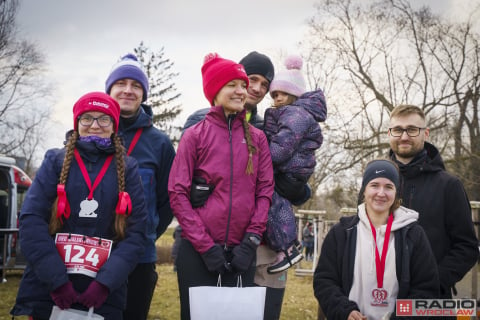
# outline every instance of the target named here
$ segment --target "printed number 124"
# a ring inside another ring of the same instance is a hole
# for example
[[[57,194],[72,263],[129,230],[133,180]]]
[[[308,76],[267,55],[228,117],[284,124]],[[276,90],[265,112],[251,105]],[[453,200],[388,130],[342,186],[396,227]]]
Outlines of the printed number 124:
[[[64,245],[65,253],[65,263],[79,263],[84,264],[86,260],[91,263],[92,266],[96,266],[99,262],[98,255],[95,248],[90,248],[85,256],[86,251],[85,247],[78,245]]]

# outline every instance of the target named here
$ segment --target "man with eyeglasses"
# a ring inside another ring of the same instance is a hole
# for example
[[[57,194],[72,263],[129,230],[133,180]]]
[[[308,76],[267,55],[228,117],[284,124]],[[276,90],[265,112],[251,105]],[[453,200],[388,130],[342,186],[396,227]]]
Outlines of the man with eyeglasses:
[[[132,54],[128,54],[115,64],[107,78],[105,85],[106,92],[120,104],[119,134],[123,139],[128,154],[137,160],[140,174],[142,180],[148,214],[146,230],[148,240],[145,251],[135,269],[128,277],[127,305],[123,315],[123,320],[130,320],[147,319],[148,313],[158,277],[155,268],[157,257],[155,242],[166,229],[172,220],[173,214],[170,206],[167,188],[169,174],[175,155],[175,151],[169,137],[163,132],[153,126],[153,115],[152,108],[144,103],[148,99],[149,84],[147,76],[136,56]]]
[[[388,155],[399,165],[401,176],[400,191],[402,195],[402,205],[415,210],[419,213],[419,223],[425,230],[437,262],[440,278],[440,286],[441,298],[446,299],[452,298],[452,291],[456,294],[455,283],[461,280],[465,275],[476,263],[479,255],[478,243],[473,226],[469,201],[461,181],[456,177],[446,171],[441,155],[436,147],[425,141],[429,136],[429,129],[426,125],[425,114],[419,107],[411,105],[401,105],[394,108],[390,114],[389,141],[391,149]]]

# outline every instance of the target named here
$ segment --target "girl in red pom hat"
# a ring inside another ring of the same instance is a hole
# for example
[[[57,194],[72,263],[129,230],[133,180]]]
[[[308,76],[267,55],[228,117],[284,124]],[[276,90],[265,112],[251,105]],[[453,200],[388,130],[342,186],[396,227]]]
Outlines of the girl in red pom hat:
[[[139,259],[146,242],[145,230],[146,210],[142,186],[135,159],[126,157],[122,143],[117,135],[120,108],[117,102],[108,95],[101,92],[91,92],[81,97],[73,107],[74,130],[68,133],[65,148],[48,150],[25,199],[19,218],[20,243],[28,264],[20,285],[15,305],[11,311],[12,315],[27,315],[35,319],[48,319],[54,306],[64,309],[71,308],[85,310],[92,308],[106,319],[121,319],[125,302],[127,278]]]

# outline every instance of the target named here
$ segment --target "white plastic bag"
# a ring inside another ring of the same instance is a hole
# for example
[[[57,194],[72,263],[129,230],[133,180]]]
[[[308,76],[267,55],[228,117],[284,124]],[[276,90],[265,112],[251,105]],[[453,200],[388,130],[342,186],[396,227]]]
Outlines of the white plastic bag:
[[[192,320],[243,320],[247,319],[252,320],[263,320],[266,289],[265,287],[242,287],[241,283],[235,287],[221,287],[221,282],[215,286],[201,286],[189,288],[190,316]]]
[[[93,307],[90,308],[88,312],[71,308],[63,310],[56,306],[54,306],[51,314],[49,320],[102,320],[105,318],[97,314],[93,313]]]

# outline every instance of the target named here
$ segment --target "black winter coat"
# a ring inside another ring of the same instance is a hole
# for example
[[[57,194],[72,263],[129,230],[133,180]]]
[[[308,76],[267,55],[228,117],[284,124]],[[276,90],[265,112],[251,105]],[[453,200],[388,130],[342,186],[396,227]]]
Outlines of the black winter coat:
[[[390,156],[399,166],[401,174],[401,183],[400,190],[402,197],[402,205],[419,213],[419,223],[425,230],[438,265],[442,298],[452,298],[451,289],[477,262],[479,253],[478,242],[474,230],[471,214],[471,209],[468,198],[461,181],[456,177],[448,173],[445,169],[443,161],[438,151],[432,144],[425,142],[425,149],[407,165],[397,162],[394,155],[390,150]]]

